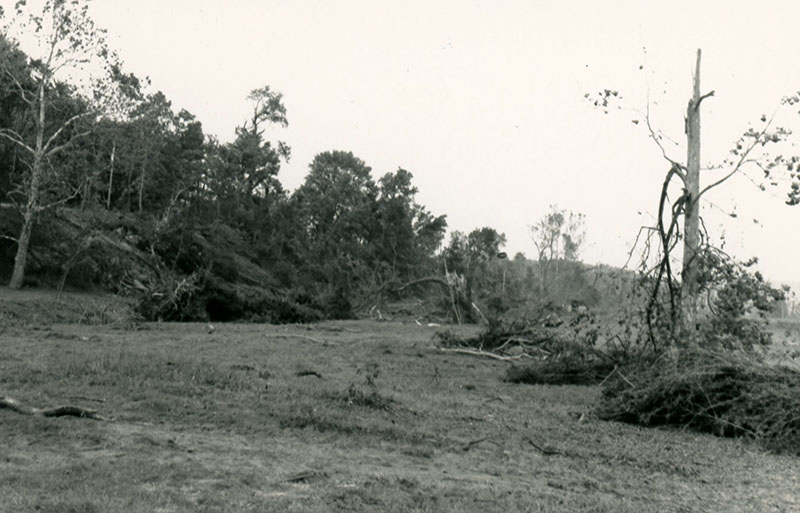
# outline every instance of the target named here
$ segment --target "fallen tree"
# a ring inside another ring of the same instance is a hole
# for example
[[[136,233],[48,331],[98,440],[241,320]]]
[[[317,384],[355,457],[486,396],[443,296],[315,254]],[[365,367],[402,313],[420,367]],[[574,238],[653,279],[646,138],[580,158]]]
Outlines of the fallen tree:
[[[99,415],[96,410],[88,409],[76,406],[69,405],[50,408],[37,408],[24,405],[12,398],[8,397],[0,397],[0,409],[7,409],[25,415],[48,417],[56,417],[69,416],[92,419],[102,421],[109,421],[110,419]]]

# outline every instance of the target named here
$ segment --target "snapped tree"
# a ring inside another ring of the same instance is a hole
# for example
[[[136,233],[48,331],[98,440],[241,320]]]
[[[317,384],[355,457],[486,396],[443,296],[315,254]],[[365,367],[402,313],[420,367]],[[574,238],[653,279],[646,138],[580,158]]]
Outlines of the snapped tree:
[[[800,161],[797,156],[769,155],[767,145],[787,142],[792,131],[772,126],[774,117],[761,116],[762,129],[749,129],[739,138],[731,152],[731,156],[714,168],[723,171],[723,176],[701,188],[701,124],[700,108],[703,100],[713,96],[714,90],[702,95],[700,83],[701,50],[697,49],[692,92],[685,115],[685,132],[687,143],[686,163],[671,158],[662,143],[663,136],[654,129],[651,123],[648,104],[644,120],[650,136],[659,148],[669,167],[660,191],[656,227],[643,227],[641,231],[657,235],[660,251],[646,312],[647,324],[655,345],[653,325],[657,318],[666,316],[666,325],[672,340],[693,340],[698,336],[699,325],[697,316],[703,288],[702,273],[709,246],[701,229],[700,200],[709,191],[727,182],[735,175],[745,172],[748,167],[760,169],[766,178],[771,178],[781,167],[786,169],[792,182],[786,203],[792,205],[800,203],[797,167]],[[596,98],[586,96],[596,107],[607,108],[610,102],[621,97],[616,91],[606,89]],[[679,283],[672,267],[672,253],[682,240],[683,250]],[[670,202],[669,193],[673,182],[676,178],[682,191],[675,201]],[[667,287],[668,313],[660,311],[661,288]],[[783,98],[782,103],[791,105],[800,102],[800,92],[797,96]]]

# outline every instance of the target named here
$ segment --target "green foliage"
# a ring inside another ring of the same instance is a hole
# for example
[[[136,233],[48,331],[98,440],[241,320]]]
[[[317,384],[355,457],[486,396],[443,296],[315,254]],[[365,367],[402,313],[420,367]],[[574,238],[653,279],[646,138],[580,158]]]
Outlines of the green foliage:
[[[638,312],[647,328],[643,333],[646,337],[640,342],[650,344],[657,352],[672,347],[684,347],[694,345],[710,348],[751,350],[771,343],[767,317],[785,297],[784,291],[771,286],[758,271],[752,270],[758,259],[742,263],[735,260],[719,250],[706,245],[696,257],[698,301],[694,306],[697,312],[694,325],[687,330],[681,329],[681,301],[688,301],[682,295],[681,283],[673,281],[670,286],[666,276],[643,273],[636,282],[638,289],[631,292],[631,299],[638,298],[645,305]]]
[[[768,329],[766,315],[772,312],[778,301],[784,298],[783,290],[775,289],[765,281],[760,273],[751,269],[757,262],[756,258],[744,263],[736,262],[726,255],[708,248],[704,251],[698,262],[700,288],[706,292],[708,315],[700,324],[701,338],[705,346],[729,349],[740,349],[751,350],[755,347],[771,344],[772,335]]]
[[[41,205],[58,206],[75,222],[73,229],[44,216],[32,239],[34,281],[142,294],[140,313],[149,319],[249,318],[282,322],[353,317],[356,304],[390,280],[406,281],[430,274],[446,227],[445,216],[435,216],[417,202],[412,174],[402,168],[375,181],[368,165],[348,151],[321,152],[311,164],[306,183],[289,196],[278,179],[279,168],[291,156],[288,144],[268,137],[270,129],[289,125],[282,95],[267,86],[253,90],[248,96],[252,109],[230,143],[220,143],[204,135],[201,123],[186,111],[175,113],[170,101],[160,92],[149,92],[149,82],[126,72],[101,37],[94,39],[84,2],[46,2],[46,14],[64,18],[66,25],[85,17],[87,24],[58,33],[78,51],[96,51],[107,61],[108,81],[97,84],[94,95],[41,74],[47,63],[28,58],[6,32],[0,36],[0,177],[0,199],[4,214],[15,212],[8,200],[24,207],[31,160],[22,144],[32,144],[37,126],[29,108],[41,78],[47,79],[47,133],[62,132],[50,142],[59,150],[47,156],[35,198]],[[9,276],[24,216],[4,215],[0,243],[0,275]],[[33,17],[24,23],[38,26],[45,19]],[[90,221],[118,217],[120,223]],[[17,19],[29,9],[21,3]]]

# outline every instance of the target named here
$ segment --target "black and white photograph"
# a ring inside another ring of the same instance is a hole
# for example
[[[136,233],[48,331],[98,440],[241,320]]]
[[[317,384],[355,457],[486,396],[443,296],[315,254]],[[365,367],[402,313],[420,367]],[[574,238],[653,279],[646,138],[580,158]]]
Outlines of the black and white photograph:
[[[0,0],[0,513],[389,512],[691,513],[800,512],[800,5],[795,2],[572,0]]]

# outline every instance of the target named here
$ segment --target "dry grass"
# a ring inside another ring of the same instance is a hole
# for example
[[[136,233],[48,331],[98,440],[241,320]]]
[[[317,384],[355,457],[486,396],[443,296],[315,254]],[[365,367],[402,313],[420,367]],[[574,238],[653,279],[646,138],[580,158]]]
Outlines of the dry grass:
[[[599,421],[590,414],[600,397],[597,387],[517,385],[501,381],[507,363],[436,351],[431,330],[411,323],[341,322],[310,326],[218,325],[212,334],[202,324],[148,325],[138,332],[113,326],[53,325],[34,330],[20,325],[0,332],[0,393],[40,407],[69,403],[94,408],[114,418],[113,422],[23,416],[0,409],[0,511],[5,512],[429,511],[661,512],[800,511],[800,472],[797,459],[767,454],[746,442],[669,430],[646,430],[623,424]]]

